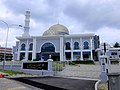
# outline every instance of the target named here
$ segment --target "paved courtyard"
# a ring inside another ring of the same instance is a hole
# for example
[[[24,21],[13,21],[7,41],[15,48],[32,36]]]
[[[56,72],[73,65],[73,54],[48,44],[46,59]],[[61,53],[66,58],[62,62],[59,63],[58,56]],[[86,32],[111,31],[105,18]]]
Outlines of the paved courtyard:
[[[63,71],[57,73],[58,76],[69,77],[77,77],[88,78],[99,79],[99,76],[101,72],[101,68],[99,64],[93,65],[85,65],[81,64],[80,66],[73,66],[67,65],[64,69]],[[119,72],[120,72],[120,65],[111,65],[109,72],[110,73],[116,72],[114,73]]]

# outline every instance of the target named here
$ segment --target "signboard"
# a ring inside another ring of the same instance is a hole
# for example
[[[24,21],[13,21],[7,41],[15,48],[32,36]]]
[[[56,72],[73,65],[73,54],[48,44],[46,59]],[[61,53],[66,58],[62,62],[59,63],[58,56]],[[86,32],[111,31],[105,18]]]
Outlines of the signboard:
[[[23,69],[27,69],[40,70],[48,70],[48,62],[23,62]]]

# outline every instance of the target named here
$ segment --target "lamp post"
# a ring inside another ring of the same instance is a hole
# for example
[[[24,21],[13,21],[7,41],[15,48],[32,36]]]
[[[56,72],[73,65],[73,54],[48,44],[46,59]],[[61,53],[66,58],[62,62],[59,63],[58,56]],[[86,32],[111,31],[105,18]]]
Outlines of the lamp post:
[[[8,23],[4,22],[6,21],[0,20],[2,22],[7,26],[7,35],[6,33],[7,37],[6,35],[5,45],[4,56],[3,65],[3,69],[4,69],[6,57],[6,55],[7,43],[8,39],[9,27]]]
[[[7,47],[8,35],[9,31],[9,27],[8,23],[2,20],[0,20],[2,22],[7,26],[7,35],[6,33],[7,37],[6,35],[5,46],[4,54],[3,67],[3,71],[4,69],[6,59],[6,55]],[[13,24],[11,25],[16,25],[20,27],[24,27],[21,25]]]

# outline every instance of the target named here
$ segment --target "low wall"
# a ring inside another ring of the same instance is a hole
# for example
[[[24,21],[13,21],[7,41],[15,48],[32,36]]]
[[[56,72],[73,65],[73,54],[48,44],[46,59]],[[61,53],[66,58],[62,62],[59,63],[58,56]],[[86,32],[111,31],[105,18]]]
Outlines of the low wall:
[[[45,75],[50,75],[48,76],[53,75],[54,75],[54,72],[53,71],[45,70],[41,70],[27,69],[23,69],[22,66],[22,62],[5,62],[4,69],[5,70],[10,70],[20,72],[29,73],[27,74],[32,74]],[[0,62],[0,69],[3,69],[3,64],[4,63]]]

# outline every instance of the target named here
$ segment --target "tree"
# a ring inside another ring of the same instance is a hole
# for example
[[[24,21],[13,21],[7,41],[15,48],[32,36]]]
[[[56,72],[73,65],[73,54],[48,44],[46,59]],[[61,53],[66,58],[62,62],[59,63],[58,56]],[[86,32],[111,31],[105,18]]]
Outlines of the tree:
[[[120,47],[120,45],[117,41],[113,46],[113,47],[118,48]]]

